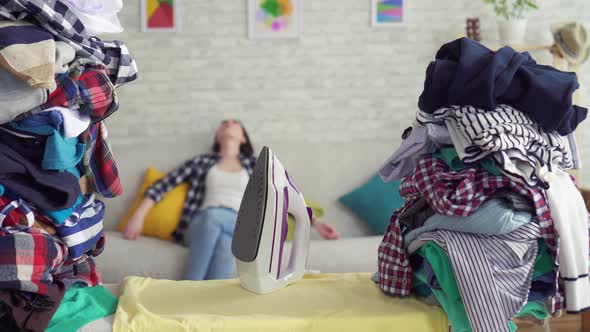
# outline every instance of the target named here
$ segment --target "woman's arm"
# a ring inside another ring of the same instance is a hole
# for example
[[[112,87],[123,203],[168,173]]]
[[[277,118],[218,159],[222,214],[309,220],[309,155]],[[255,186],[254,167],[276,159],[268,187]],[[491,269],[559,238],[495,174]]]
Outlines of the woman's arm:
[[[129,220],[123,232],[124,237],[128,239],[133,240],[137,239],[140,235],[142,230],[145,218],[149,212],[151,208],[156,204],[150,197],[145,197],[141,202]]]
[[[163,198],[165,194],[183,182],[187,180],[190,176],[194,174],[195,170],[198,165],[201,158],[194,158],[185,162],[149,187],[145,192],[143,199],[128,222],[123,232],[124,237],[131,240],[137,239],[140,235],[143,227],[144,221],[151,208]]]
[[[312,224],[318,232],[322,237],[323,238],[329,240],[335,240],[340,238],[340,235],[334,226],[328,223],[323,222],[321,219],[313,217],[312,220]]]
[[[185,162],[149,187],[146,191],[144,197],[146,198],[150,198],[153,202],[158,203],[166,194],[177,186],[186,181],[190,176],[194,174],[195,170],[199,165],[201,158],[197,157],[189,160]]]

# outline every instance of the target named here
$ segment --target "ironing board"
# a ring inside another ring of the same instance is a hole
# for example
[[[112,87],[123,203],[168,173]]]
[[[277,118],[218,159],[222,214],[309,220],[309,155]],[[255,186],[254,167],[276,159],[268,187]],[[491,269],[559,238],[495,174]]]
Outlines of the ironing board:
[[[284,331],[307,331],[311,332],[350,331],[378,332],[385,331],[404,331],[439,332],[448,331],[448,323],[445,313],[439,308],[427,305],[412,298],[400,299],[384,295],[370,279],[371,274],[365,273],[348,274],[327,274],[307,275],[304,279],[276,292],[264,295],[253,294],[241,288],[238,280],[213,281],[173,281],[134,277],[125,278],[114,324],[113,332],[136,331],[208,331],[212,332],[241,331],[279,332]]]

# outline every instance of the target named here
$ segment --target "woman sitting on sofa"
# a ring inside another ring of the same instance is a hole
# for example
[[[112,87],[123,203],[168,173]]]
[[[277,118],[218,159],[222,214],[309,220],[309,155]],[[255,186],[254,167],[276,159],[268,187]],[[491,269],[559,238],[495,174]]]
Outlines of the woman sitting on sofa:
[[[225,279],[234,277],[234,258],[231,251],[231,244],[238,211],[249,177],[253,170],[256,159],[253,155],[254,151],[248,135],[242,124],[233,118],[221,122],[216,131],[212,153],[201,155],[187,161],[147,189],[144,198],[125,228],[124,235],[127,239],[136,240],[141,233],[145,217],[151,208],[160,201],[167,192],[184,182],[190,183],[190,187],[187,193],[181,220],[173,234],[174,240],[189,247],[190,253],[184,280],[195,280]],[[327,239],[337,239],[338,235],[333,226],[312,220],[312,223],[321,236]]]

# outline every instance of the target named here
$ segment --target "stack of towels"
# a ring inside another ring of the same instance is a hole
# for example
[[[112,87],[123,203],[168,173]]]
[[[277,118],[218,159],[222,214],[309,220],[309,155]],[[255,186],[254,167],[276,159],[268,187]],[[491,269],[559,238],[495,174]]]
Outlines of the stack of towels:
[[[121,28],[116,16],[123,6],[120,0],[94,1],[62,0],[0,0],[0,331],[45,331],[68,289],[101,284],[93,259],[104,249],[103,218],[106,206],[97,197],[116,197],[122,191],[104,120],[119,108],[116,88],[137,79],[137,67],[124,44],[119,41],[103,41],[94,34],[120,32]]]
[[[590,309],[590,289],[588,260],[590,255],[589,220],[585,204],[572,177],[564,170],[580,168],[580,162],[573,132],[587,114],[587,109],[572,104],[572,94],[579,87],[576,75],[537,64],[528,53],[519,53],[508,46],[494,52],[474,41],[464,38],[442,46],[429,66],[415,121],[402,135],[402,143],[379,172],[385,182],[402,179],[400,191],[406,203],[393,214],[378,252],[378,272],[375,278],[384,293],[396,296],[416,295],[428,302],[443,307],[449,318],[454,331],[515,331],[513,318],[519,317],[541,323],[551,315],[559,315],[564,308],[570,314]]]

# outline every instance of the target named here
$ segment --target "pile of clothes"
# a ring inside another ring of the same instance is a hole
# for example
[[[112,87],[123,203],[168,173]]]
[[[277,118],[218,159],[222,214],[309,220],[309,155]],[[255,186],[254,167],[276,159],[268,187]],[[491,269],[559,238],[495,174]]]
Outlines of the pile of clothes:
[[[542,323],[551,315],[580,312],[590,308],[590,282],[588,278],[590,253],[589,218],[584,201],[572,177],[564,170],[580,168],[580,162],[573,132],[587,114],[587,109],[572,104],[572,94],[579,87],[576,75],[537,64],[528,53],[518,53],[508,46],[495,52],[466,37],[442,46],[429,66],[415,121],[402,135],[402,143],[379,172],[385,182],[402,179],[400,191],[406,202],[393,215],[378,250],[378,271],[375,278],[384,294],[398,296],[416,295],[429,303],[441,306],[447,314],[454,332],[473,331],[514,331],[517,327],[511,320],[516,317]]]
[[[105,240],[103,230],[104,204],[97,197],[116,197],[122,191],[104,120],[119,108],[116,88],[137,79],[137,67],[124,44],[118,41],[103,41],[94,34],[121,31],[116,16],[122,5],[122,1],[32,0],[0,0],[0,331],[45,331],[68,290],[99,285],[101,281],[93,259],[103,251]]]

